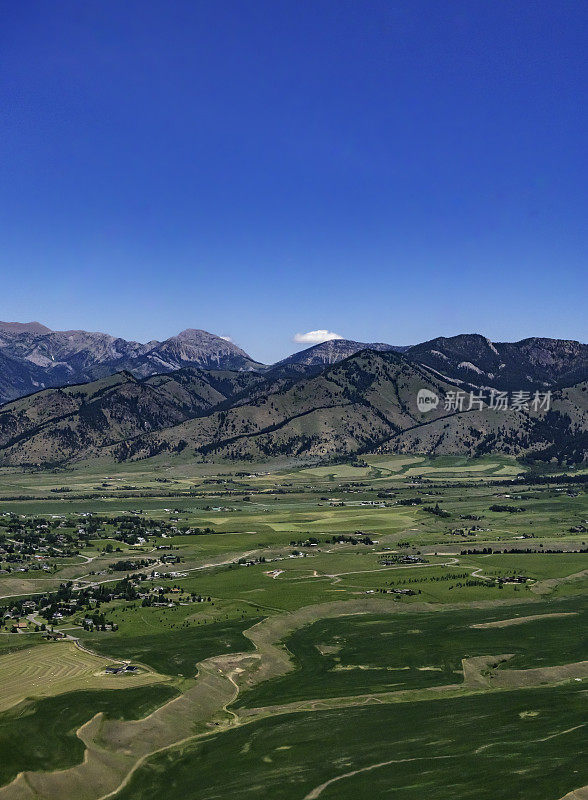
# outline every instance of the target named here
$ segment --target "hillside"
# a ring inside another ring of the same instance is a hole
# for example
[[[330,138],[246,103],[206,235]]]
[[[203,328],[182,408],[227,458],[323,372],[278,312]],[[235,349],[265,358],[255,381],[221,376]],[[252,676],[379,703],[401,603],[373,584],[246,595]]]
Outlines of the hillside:
[[[512,411],[502,412],[487,408],[465,412],[441,419],[432,420],[392,437],[378,448],[380,452],[415,453],[424,453],[432,455],[460,454],[475,456],[497,453],[534,458],[548,461],[552,459],[574,462],[585,460],[588,456],[588,384],[584,383],[558,391],[553,394],[550,410],[536,413]]]
[[[44,391],[15,401],[0,409],[0,464],[56,464],[102,456],[121,461],[140,459],[163,453],[185,452],[199,458],[259,459],[278,456],[331,457],[378,451],[478,455],[491,452],[521,455],[534,453],[535,458],[581,460],[587,455],[588,395],[585,383],[553,392],[551,410],[498,411],[487,407],[456,411],[445,402],[458,386],[440,378],[436,372],[398,353],[364,350],[313,375],[280,376],[270,371],[264,374],[251,371],[209,371],[190,368],[140,379],[126,372],[86,384]],[[437,407],[424,413],[417,407],[417,393],[424,389],[438,396]]]
[[[209,372],[195,369],[184,369],[170,375],[160,375],[141,381],[126,371],[88,384],[45,390],[5,405],[0,411],[0,453],[4,463],[47,464],[61,463],[94,455],[106,447],[148,431],[161,430],[208,411],[261,379],[256,373]]]
[[[421,415],[416,406],[416,393],[423,386],[444,395],[450,386],[418,365],[410,364],[400,354],[363,351],[314,376],[284,387],[268,395],[261,395],[252,400],[179,425],[169,430],[140,437],[120,445],[114,452],[115,457],[123,460],[190,448],[203,455],[237,458],[253,458],[281,455],[331,455],[354,452],[375,447],[378,443],[405,428],[418,424]],[[444,415],[442,411],[435,411],[434,416]]]
[[[6,401],[27,395],[37,391],[44,386],[46,375],[44,370],[33,363],[25,363],[20,360],[9,357],[0,349],[0,405]]]
[[[402,452],[465,453],[474,455],[497,452],[519,455],[536,452],[538,458],[560,457],[582,461],[588,451],[586,432],[588,428],[588,394],[584,384],[554,393],[550,411],[505,412],[488,409],[448,413],[442,401],[434,411],[423,415],[416,407],[417,391],[424,388],[434,392],[442,399],[456,388],[423,368],[394,353],[381,354],[365,351],[325,370],[322,374],[222,411],[183,423],[169,430],[139,437],[116,448],[115,456],[123,460],[190,448],[197,454],[209,457],[258,458],[286,455],[338,456],[381,449]]]

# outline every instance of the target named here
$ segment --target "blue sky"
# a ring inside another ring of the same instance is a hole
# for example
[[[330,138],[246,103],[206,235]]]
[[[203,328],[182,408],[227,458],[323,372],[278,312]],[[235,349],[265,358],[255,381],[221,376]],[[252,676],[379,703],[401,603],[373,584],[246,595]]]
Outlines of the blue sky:
[[[501,341],[537,335],[586,340],[587,168],[586,161],[588,6],[583,0],[436,1],[324,0],[126,0],[3,3],[0,37],[0,278],[0,320],[41,321],[53,328],[85,328],[145,341],[194,326],[229,336],[258,359],[270,362],[304,345],[291,342],[295,334],[323,328],[354,340],[408,344],[435,336],[477,331]]]

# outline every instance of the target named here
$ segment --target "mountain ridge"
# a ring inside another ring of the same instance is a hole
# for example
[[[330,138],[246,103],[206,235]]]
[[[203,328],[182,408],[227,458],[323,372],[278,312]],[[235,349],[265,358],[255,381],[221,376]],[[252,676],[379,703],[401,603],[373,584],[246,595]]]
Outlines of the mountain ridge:
[[[410,347],[407,352],[409,358],[424,364],[442,374],[448,373],[453,379],[460,379],[476,385],[485,385],[500,389],[522,389],[567,385],[571,385],[588,375],[588,346],[574,340],[559,340],[542,337],[529,337],[516,342],[494,342],[480,334],[462,334],[454,337],[440,337]]]
[[[0,408],[0,465],[59,466],[100,456],[115,461],[139,460],[162,454],[186,453],[196,459],[262,460],[280,456],[331,458],[373,452],[453,453],[478,455],[491,451],[520,456],[532,453],[539,459],[563,458],[581,462],[588,457],[588,382],[554,391],[552,409],[499,412],[486,406],[469,410],[451,409],[446,402],[459,386],[438,376],[431,368],[408,359],[407,354],[362,350],[316,374],[285,381],[253,371],[220,371],[189,368],[140,379],[127,371],[86,384],[45,390],[14,401]],[[417,395],[423,388],[439,398],[436,407],[426,413],[418,406]]]
[[[330,340],[296,352],[273,365],[259,363],[230,340],[200,329],[188,328],[162,342],[155,340],[145,343],[129,341],[98,332],[92,333],[80,330],[52,331],[40,323],[0,322],[0,405],[43,389],[89,382],[126,370],[141,378],[186,368],[258,372],[266,378],[268,392],[319,373],[331,366],[363,350],[403,353],[408,361],[425,366],[441,379],[455,383],[465,388],[490,387],[500,390],[556,389],[575,384],[588,376],[588,346],[577,341],[531,337],[515,342],[494,342],[480,334],[461,334],[451,337],[439,337],[411,346],[397,346],[384,343],[363,343],[345,339]]]
[[[222,369],[254,369],[262,366],[249,357],[241,348],[223,338],[198,329],[187,329],[161,342],[155,340],[145,343],[129,341],[99,332],[89,332],[81,330],[52,331],[37,323],[0,323],[0,358],[9,360],[0,380],[0,402],[6,402],[43,388],[52,388],[86,382],[128,369],[139,377],[180,369],[185,366]]]
[[[277,362],[273,366],[279,368],[286,365],[325,366],[333,364],[362,350],[371,350],[383,352],[389,351],[402,352],[408,350],[411,346],[396,346],[384,343],[363,343],[346,339],[337,339],[323,342],[297,352]]]

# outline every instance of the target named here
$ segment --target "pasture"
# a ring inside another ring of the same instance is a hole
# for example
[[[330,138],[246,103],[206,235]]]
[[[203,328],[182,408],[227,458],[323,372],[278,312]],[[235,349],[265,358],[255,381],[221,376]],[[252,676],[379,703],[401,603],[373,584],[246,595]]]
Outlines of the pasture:
[[[122,624],[113,636],[103,637],[98,634],[81,636],[84,642],[105,657],[115,659],[128,658],[146,665],[158,673],[186,678],[196,677],[197,663],[213,656],[253,650],[251,642],[241,634],[243,630],[255,624],[259,618],[254,616],[228,622],[212,622],[200,626],[191,619],[185,624],[178,624],[164,619],[160,610],[155,611],[158,616],[145,614],[146,609],[136,609],[136,613],[120,614]]]

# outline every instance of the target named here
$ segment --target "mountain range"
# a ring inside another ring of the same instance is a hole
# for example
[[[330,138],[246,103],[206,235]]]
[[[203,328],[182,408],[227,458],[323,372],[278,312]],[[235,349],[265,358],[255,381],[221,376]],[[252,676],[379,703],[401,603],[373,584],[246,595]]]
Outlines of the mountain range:
[[[39,323],[0,322],[0,404],[45,388],[66,386],[96,380],[125,370],[140,378],[190,367],[213,370],[251,371],[285,377],[308,376],[366,349],[378,352],[401,352],[412,361],[425,365],[450,381],[476,386],[481,385],[504,389],[530,389],[569,386],[588,375],[588,346],[579,342],[542,338],[531,338],[513,343],[494,343],[479,334],[460,335],[448,338],[442,337],[411,346],[397,346],[384,343],[365,343],[342,339],[328,341],[295,353],[273,365],[265,365],[255,360],[230,340],[198,329],[188,329],[163,341],[133,342],[102,333],[78,330],[54,331]]]
[[[23,324],[0,322],[0,402],[4,402],[44,388],[61,386],[89,381],[127,370],[140,377],[177,370],[185,366],[195,366],[207,369],[249,370],[263,366],[254,361],[242,350],[230,341],[204,331],[189,329],[162,342],[152,341],[145,344],[113,337],[107,334],[76,330],[54,331],[36,322]]]
[[[515,343],[494,343],[477,334],[435,339],[409,348],[336,340],[319,344],[271,366],[259,364],[232,343],[202,331],[189,330],[161,343],[140,344],[84,332],[52,332],[37,323],[0,325],[0,353],[15,369],[2,374],[6,386],[21,394],[24,383],[18,368],[23,362],[32,375],[54,381],[82,374],[82,383],[44,389],[8,402],[0,408],[0,464],[58,466],[95,457],[124,461],[181,453],[196,458],[226,458],[256,460],[278,457],[331,458],[373,452],[461,453],[471,455],[498,452],[542,460],[583,461],[588,456],[588,347],[577,342],[534,338]],[[518,410],[501,411],[488,407],[491,390],[552,393],[550,407],[523,404]],[[447,400],[459,391],[485,396],[487,402],[453,407]],[[417,395],[422,389],[438,397],[437,405],[424,413],[417,403]]]

